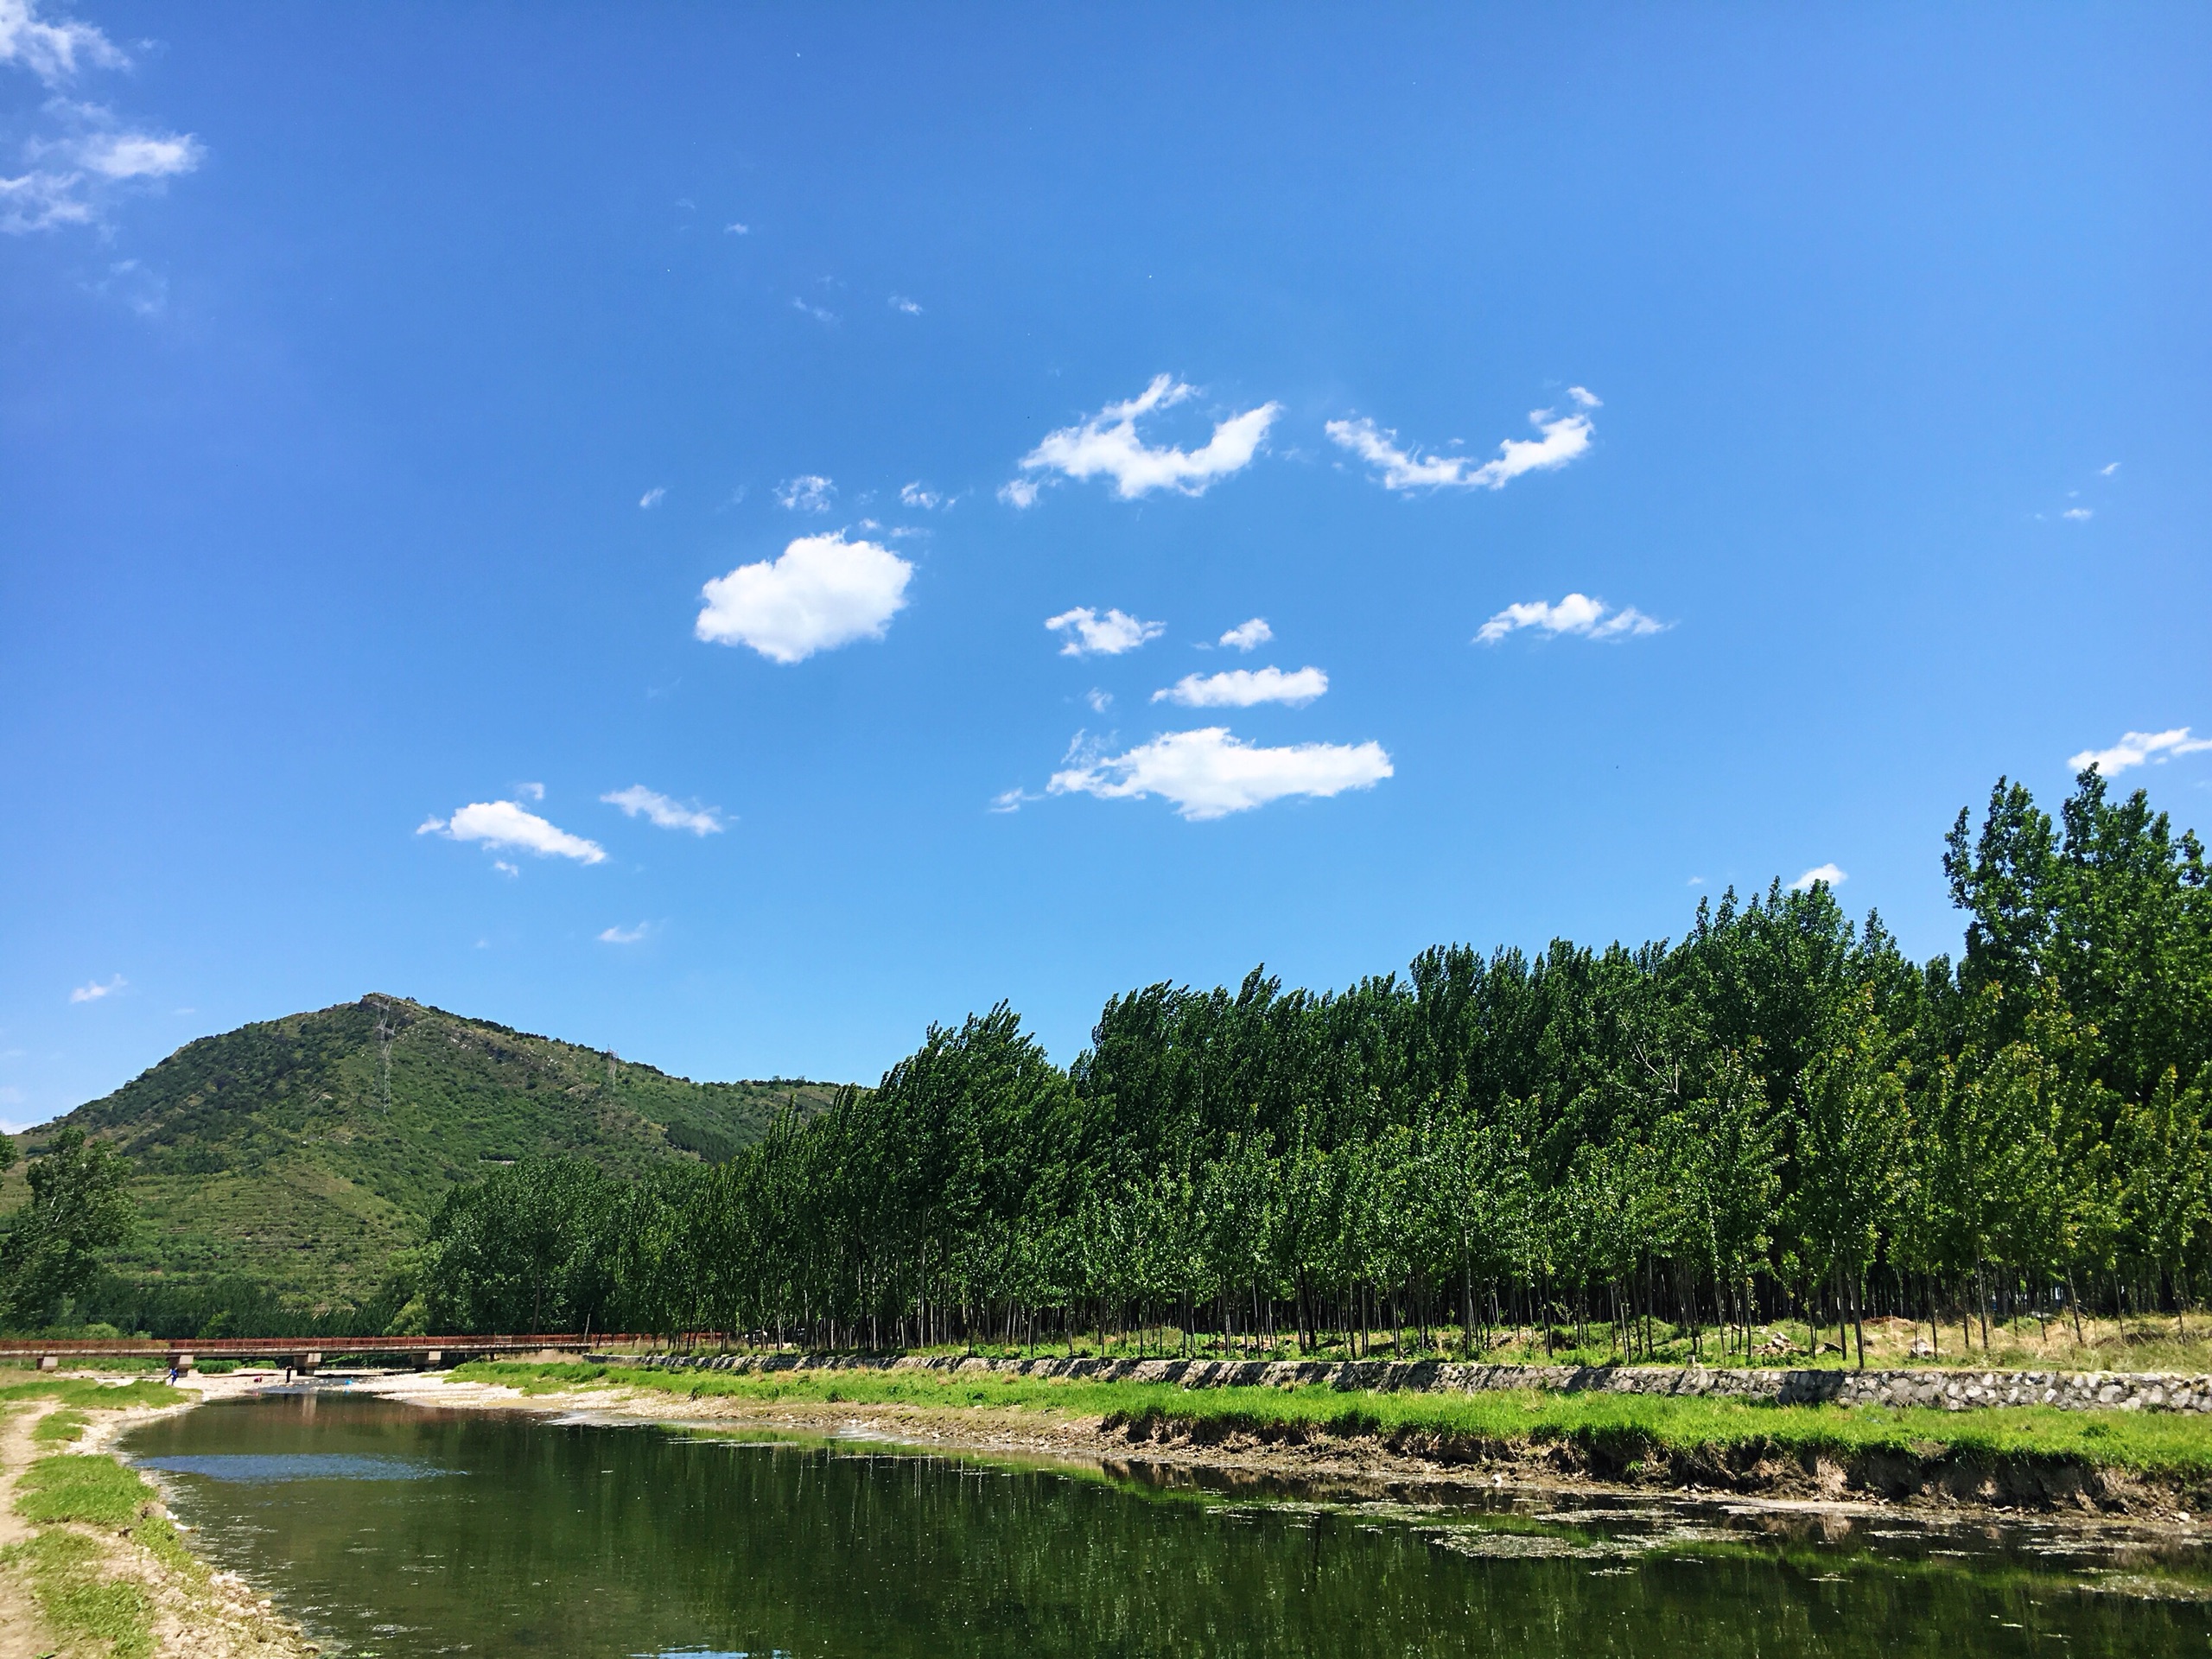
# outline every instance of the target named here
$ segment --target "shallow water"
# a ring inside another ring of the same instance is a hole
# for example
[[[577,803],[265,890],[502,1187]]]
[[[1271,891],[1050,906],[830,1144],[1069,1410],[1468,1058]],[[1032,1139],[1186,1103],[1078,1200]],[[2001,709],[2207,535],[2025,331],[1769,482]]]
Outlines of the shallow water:
[[[311,1392],[208,1406],[142,1428],[126,1449],[159,1477],[205,1554],[244,1574],[332,1650],[352,1655],[842,1656],[1239,1656],[1344,1659],[1466,1655],[1789,1659],[1811,1655],[2204,1655],[2212,1641],[2212,1555],[2154,1534],[2083,1533],[2041,1523],[1933,1526],[1897,1517],[1762,1510],[1713,1503],[1470,1492],[1453,1505],[1413,1504],[1382,1493],[1325,1495],[1166,1471],[1013,1464],[926,1455],[868,1443],[785,1441],[493,1413],[459,1413]]]

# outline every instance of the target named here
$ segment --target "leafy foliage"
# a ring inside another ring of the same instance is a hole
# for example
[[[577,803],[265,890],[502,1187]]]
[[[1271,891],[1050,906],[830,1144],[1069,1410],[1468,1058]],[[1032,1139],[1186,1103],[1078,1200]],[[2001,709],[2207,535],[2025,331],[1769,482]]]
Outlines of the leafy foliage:
[[[2139,1312],[2183,1300],[2211,1249],[2205,1115],[2212,1081],[2212,913],[2198,842],[2084,772],[2056,830],[2022,788],[1999,780],[1978,840],[1961,815],[1944,862],[1969,924],[1961,961],[1910,963],[1874,915],[1854,925],[1825,885],[1701,905],[1684,939],[1596,951],[1557,940],[1539,957],[1443,947],[1338,995],[1289,990],[1257,969],[1235,991],[1151,985],[1109,1000],[1085,1052],[1062,1073],[1004,1007],[937,1028],[871,1092],[844,1091],[811,1120],[787,1112],[728,1161],[633,1177],[549,1159],[452,1191],[440,1211],[423,1268],[432,1308],[482,1328],[582,1322],[862,1348],[1071,1339],[1079,1332],[1213,1331],[1224,1344],[1392,1344],[1472,1348],[1497,1323],[1607,1329],[1629,1354],[1662,1321],[1748,1355],[1759,1319],[1790,1306],[1847,1328],[1872,1310],[1986,1319],[1993,1303],[2056,1318],[2087,1297]]]

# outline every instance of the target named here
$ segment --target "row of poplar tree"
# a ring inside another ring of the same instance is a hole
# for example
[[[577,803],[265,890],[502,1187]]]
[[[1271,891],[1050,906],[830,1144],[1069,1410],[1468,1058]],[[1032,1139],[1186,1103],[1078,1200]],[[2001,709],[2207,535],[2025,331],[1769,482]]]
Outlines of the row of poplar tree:
[[[1993,1315],[2078,1320],[2084,1307],[2146,1317],[2186,1306],[2211,1254],[2212,899],[2197,839],[2087,772],[2054,823],[2023,787],[1999,780],[1977,836],[1961,810],[1943,862],[1967,925],[1961,957],[1913,963],[1872,914],[1854,926],[1826,885],[1701,904],[1687,938],[1634,949],[1430,950],[1396,974],[1326,995],[1287,990],[1257,969],[1234,992],[1156,985],[1111,999],[1072,1067],[1057,1067],[1004,1005],[928,1036],[872,1090],[849,1090],[817,1116],[785,1113],[765,1140],[718,1166],[675,1165],[633,1184],[575,1160],[528,1161],[453,1192],[435,1219],[421,1280],[433,1328],[720,1332],[750,1340],[879,1351],[949,1343],[1215,1343],[1475,1351],[1503,1325],[1647,1354],[1663,1338],[1749,1351],[1761,1322],[1789,1313],[1847,1332],[1870,1314],[1905,1315],[1986,1347]]]

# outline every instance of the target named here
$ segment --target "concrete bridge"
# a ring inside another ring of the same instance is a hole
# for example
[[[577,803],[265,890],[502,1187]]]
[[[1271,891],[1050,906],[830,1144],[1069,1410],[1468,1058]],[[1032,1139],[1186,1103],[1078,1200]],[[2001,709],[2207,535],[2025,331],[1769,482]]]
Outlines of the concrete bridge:
[[[41,1370],[56,1370],[64,1362],[81,1365],[122,1358],[162,1358],[181,1371],[191,1372],[202,1359],[264,1361],[309,1373],[340,1357],[398,1359],[419,1369],[435,1369],[466,1359],[493,1357],[551,1360],[579,1356],[592,1348],[624,1347],[652,1340],[647,1338],[556,1333],[493,1336],[216,1338],[189,1339],[92,1339],[25,1338],[0,1340],[0,1360],[29,1359]]]

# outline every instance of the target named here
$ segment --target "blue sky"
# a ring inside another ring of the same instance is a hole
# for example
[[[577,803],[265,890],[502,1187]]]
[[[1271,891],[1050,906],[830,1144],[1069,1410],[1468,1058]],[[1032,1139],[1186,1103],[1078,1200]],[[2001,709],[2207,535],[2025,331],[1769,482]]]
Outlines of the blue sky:
[[[2212,829],[2207,377],[2211,19],[2196,8],[980,9],[48,6],[0,4],[0,1121],[33,1122],[112,1088],[193,1035],[383,989],[704,1076],[874,1077],[938,1021],[1007,997],[1066,1060],[1108,994],[1149,981],[1231,982],[1261,960],[1291,982],[1338,987],[1439,943],[1679,936],[1700,894],[1829,868],[1919,956],[1956,947],[1937,856],[1950,817],[2009,773],[2054,806],[2085,752],[2190,823]]]

